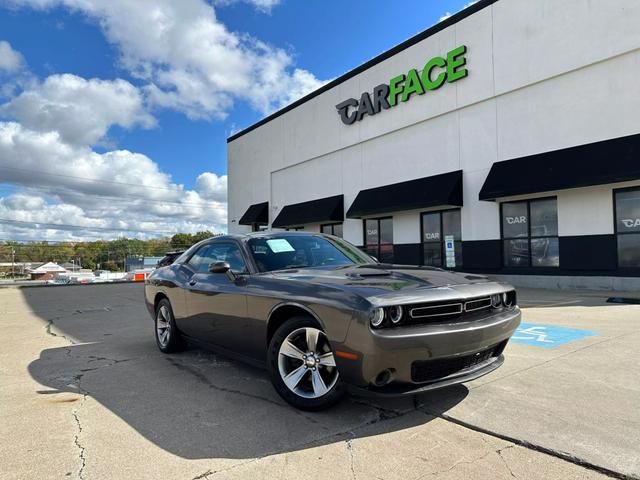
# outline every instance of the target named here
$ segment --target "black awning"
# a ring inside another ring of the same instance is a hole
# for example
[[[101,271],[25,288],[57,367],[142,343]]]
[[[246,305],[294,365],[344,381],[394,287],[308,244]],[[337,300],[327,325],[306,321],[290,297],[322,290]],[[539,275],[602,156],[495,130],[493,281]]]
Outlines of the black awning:
[[[640,134],[597,142],[495,163],[492,167],[479,194],[479,200],[494,200],[502,197],[582,187],[640,179]]]
[[[452,172],[364,190],[360,191],[347,213],[347,218],[361,218],[365,216],[379,214],[438,206],[463,206],[462,170]]]
[[[311,223],[334,222],[342,222],[344,219],[344,213],[343,194],[339,195],[285,206],[273,222],[272,227],[279,228],[297,226]]]
[[[264,203],[254,204],[249,207],[245,213],[241,218],[238,223],[242,225],[268,225],[268,216],[269,202],[262,202]]]

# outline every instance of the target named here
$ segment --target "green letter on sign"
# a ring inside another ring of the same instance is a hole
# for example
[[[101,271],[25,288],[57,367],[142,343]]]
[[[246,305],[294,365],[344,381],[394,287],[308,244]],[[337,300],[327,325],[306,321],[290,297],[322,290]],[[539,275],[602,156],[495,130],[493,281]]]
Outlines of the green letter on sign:
[[[392,78],[390,82],[389,104],[394,107],[397,103],[397,98],[398,94],[402,92],[403,88],[401,84],[405,79],[405,74]]]
[[[418,73],[414,68],[408,72],[405,84],[405,88],[402,94],[401,101],[405,102],[409,99],[411,94],[416,93],[420,95],[424,94],[425,92],[419,78]]]
[[[466,64],[466,58],[463,57],[467,50],[466,46],[463,45],[448,52],[447,57],[447,72],[448,82],[453,82],[465,77],[468,75],[468,71],[464,67]]]
[[[441,72],[433,81],[431,78],[431,73],[434,68],[438,67],[443,69],[447,66],[447,62],[441,57],[434,57],[426,63],[422,73],[422,82],[426,90],[435,90],[441,87],[447,77],[446,71]]]

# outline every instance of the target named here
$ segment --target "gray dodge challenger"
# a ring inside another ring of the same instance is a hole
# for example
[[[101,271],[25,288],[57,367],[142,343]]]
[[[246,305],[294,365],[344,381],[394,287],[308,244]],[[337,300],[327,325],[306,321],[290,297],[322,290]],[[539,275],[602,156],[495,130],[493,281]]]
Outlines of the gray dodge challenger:
[[[514,288],[476,275],[457,273],[435,268],[382,264],[342,239],[328,235],[300,232],[264,232],[215,237],[196,244],[181,255],[170,265],[156,269],[145,283],[145,302],[155,322],[155,337],[159,349],[166,353],[179,351],[187,341],[254,364],[266,365],[275,388],[285,401],[300,409],[317,410],[329,407],[340,399],[347,386],[379,395],[409,395],[471,380],[491,372],[503,363],[503,349],[521,321]]]

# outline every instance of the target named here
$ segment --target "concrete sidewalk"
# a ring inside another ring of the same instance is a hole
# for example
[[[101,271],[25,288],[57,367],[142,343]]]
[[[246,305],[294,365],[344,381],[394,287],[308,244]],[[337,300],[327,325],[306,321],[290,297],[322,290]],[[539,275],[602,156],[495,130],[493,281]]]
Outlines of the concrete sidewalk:
[[[639,305],[605,305],[603,294],[521,290],[520,303],[525,306],[524,321],[532,324],[586,330],[596,334],[551,347],[511,342],[504,367],[470,384],[410,399],[377,401],[352,397],[331,411],[311,414],[294,410],[278,399],[264,372],[196,349],[167,357],[156,350],[151,321],[142,303],[142,285],[124,284],[52,288],[0,290],[0,322],[5,342],[0,354],[0,470],[2,478],[169,479],[214,478],[381,478],[385,479],[472,478],[640,478],[637,447],[640,442]]]

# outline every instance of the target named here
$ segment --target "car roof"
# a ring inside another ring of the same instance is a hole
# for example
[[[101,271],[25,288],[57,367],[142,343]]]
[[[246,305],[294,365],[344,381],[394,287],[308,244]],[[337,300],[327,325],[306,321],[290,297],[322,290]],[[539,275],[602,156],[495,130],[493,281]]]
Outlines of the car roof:
[[[330,236],[320,232],[302,231],[261,231],[259,232],[253,232],[238,234],[229,234],[212,237],[206,240],[227,240],[231,239],[245,241],[254,238],[266,238],[278,235],[297,236],[307,236],[311,235],[316,236],[324,236],[328,237]]]

